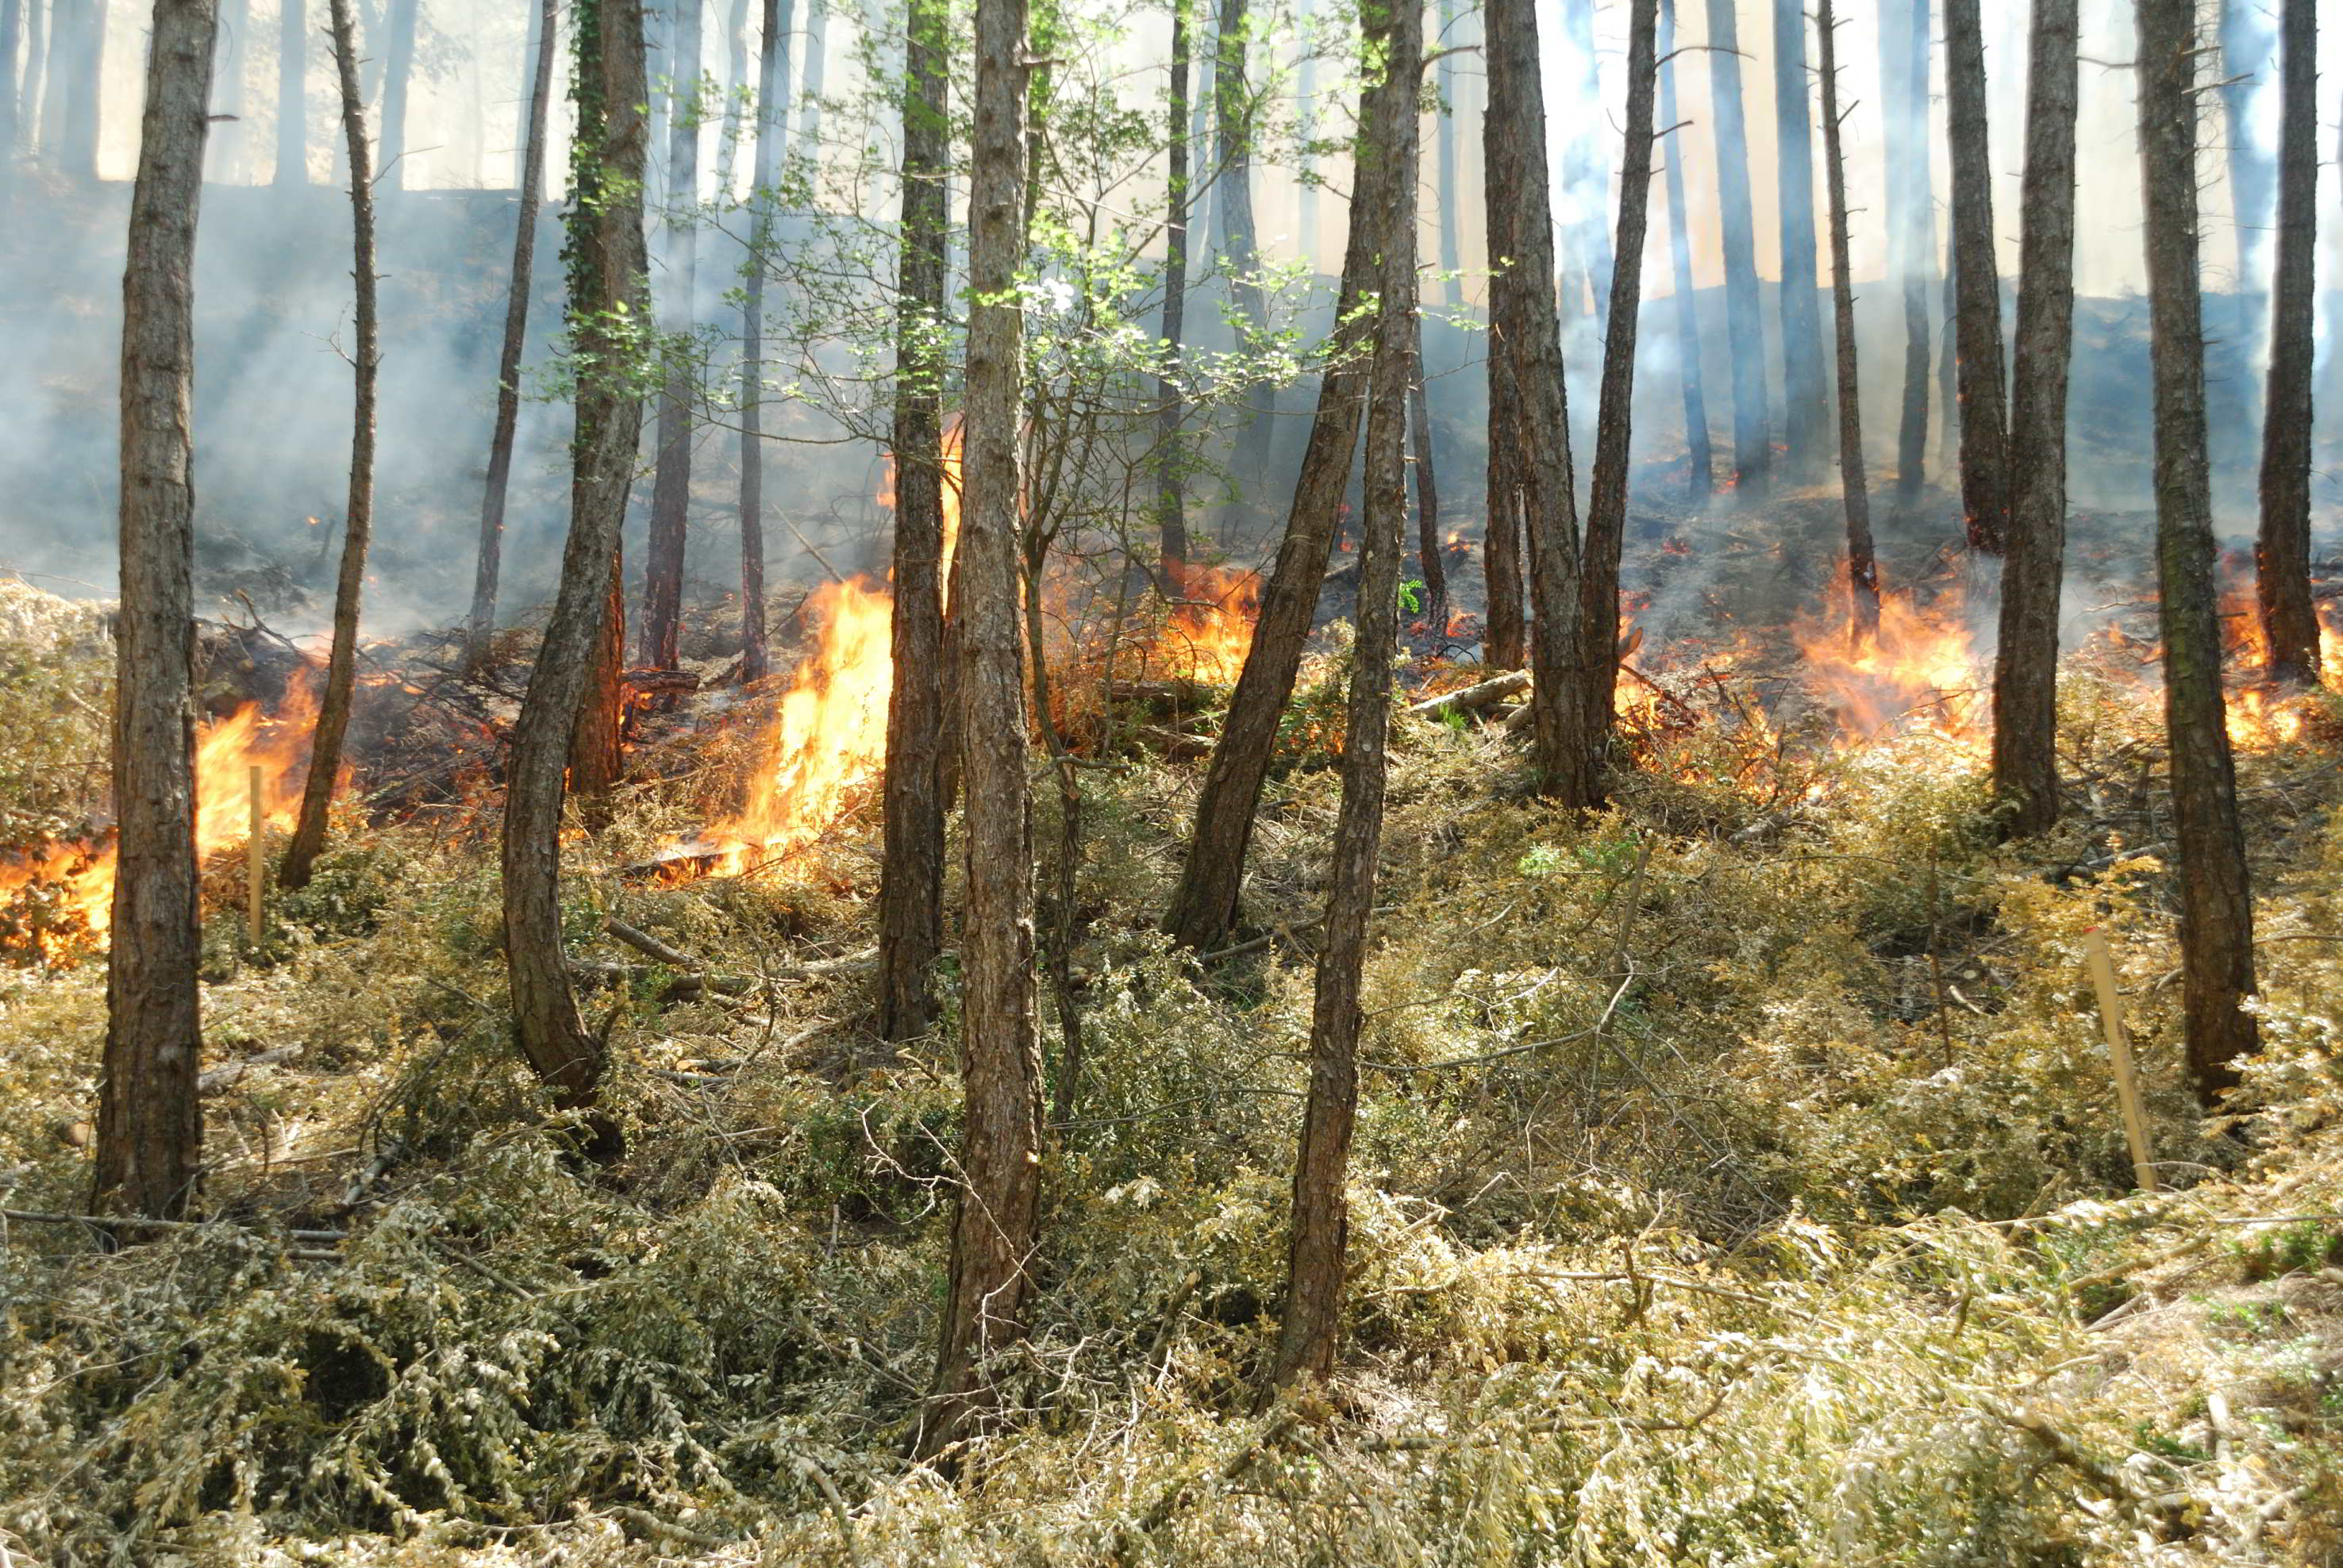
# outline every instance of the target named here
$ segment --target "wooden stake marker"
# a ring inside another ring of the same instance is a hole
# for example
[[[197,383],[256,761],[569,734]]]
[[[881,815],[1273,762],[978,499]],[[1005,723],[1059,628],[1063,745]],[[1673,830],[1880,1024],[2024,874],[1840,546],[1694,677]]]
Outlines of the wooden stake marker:
[[[262,766],[254,763],[249,769],[249,824],[247,884],[248,939],[256,949],[263,939],[266,822]]]
[[[2085,933],[2087,963],[2095,987],[2137,1182],[2140,1189],[2153,1193],[2160,1190],[2154,1165],[2147,1121],[2139,1092],[2133,1057],[2120,1011],[2119,999],[2110,953],[2104,932],[2094,927]]]

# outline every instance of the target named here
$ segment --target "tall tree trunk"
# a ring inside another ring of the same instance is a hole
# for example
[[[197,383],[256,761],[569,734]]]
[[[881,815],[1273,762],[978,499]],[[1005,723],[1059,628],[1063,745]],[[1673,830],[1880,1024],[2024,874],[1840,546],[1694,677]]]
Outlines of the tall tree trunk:
[[[1654,140],[1656,0],[1634,0],[1631,5],[1626,119],[1616,234],[1616,265],[1608,312],[1594,460],[1579,587],[1577,672],[1584,691],[1567,709],[1580,729],[1566,743],[1583,759],[1578,769],[1593,781],[1594,793],[1584,804],[1598,803],[1613,730],[1619,636],[1619,582],[1626,518],[1635,362]]]
[[[970,181],[970,299],[963,432],[965,500],[960,542],[965,591],[957,603],[964,662],[960,674],[967,831],[961,1060],[965,1102],[960,1178],[936,1378],[911,1444],[915,1457],[931,1460],[963,1438],[994,1409],[990,1360],[1024,1335],[1023,1309],[1037,1239],[1041,1185],[1041,1080],[1033,999],[1033,879],[1018,584],[1022,324],[1013,284],[1023,256],[1027,11],[1024,0],[979,0],[975,21],[974,123]]]
[[[2139,117],[2152,349],[2160,622],[2165,648],[2166,707],[2181,900],[2180,934],[2187,1063],[2191,1085],[2207,1103],[2238,1081],[2237,1060],[2256,1049],[2256,1025],[2240,1006],[2255,989],[2252,906],[2224,708],[2214,533],[2209,495],[2197,177],[2197,44],[2193,0],[2137,0]]]
[[[381,166],[378,176],[389,190],[406,189],[407,117],[415,65],[421,0],[387,0],[388,42],[383,78],[383,102],[380,137]]]
[[[1563,263],[1573,273],[1584,272],[1590,305],[1599,327],[1605,324],[1614,270],[1611,236],[1604,225],[1604,211],[1609,184],[1597,135],[1571,136],[1564,143],[1563,178],[1569,210],[1564,225],[1570,252]],[[1570,89],[1578,109],[1593,124],[1601,124],[1601,93],[1594,30],[1594,0],[1564,0],[1562,17],[1574,68]],[[1565,312],[1575,295],[1564,288]]]
[[[1189,546],[1185,507],[1184,393],[1182,378],[1187,283],[1189,213],[1191,205],[1190,78],[1192,54],[1192,0],[1172,0],[1170,98],[1166,133],[1168,156],[1166,242],[1161,331],[1166,370],[1156,381],[1160,407],[1155,460],[1159,591],[1167,598],[1182,595]]]
[[[2260,487],[2261,517],[2257,549],[2258,595],[2273,678],[2312,685],[2318,680],[2320,656],[2319,624],[2311,595],[2309,567],[2317,228],[2316,0],[2285,0],[2281,15],[2284,58],[2276,280]]]
[[[1953,168],[1952,204],[1958,307],[1954,327],[1957,340],[1961,488],[1970,545],[1986,553],[2002,554],[2008,525],[2008,432],[1999,276],[1996,254],[1986,67],[1978,0],[1946,0],[1948,124]]]
[[[1908,7],[1890,0],[1881,8],[1881,75],[1886,105],[1885,170],[1890,274],[1901,289],[1906,327],[1903,397],[1898,434],[1897,492],[1900,503],[1909,506],[1925,484],[1930,393],[1931,331],[1927,285],[1936,248],[1929,126],[1931,0],[1912,0]]]
[[[1804,0],[1772,0],[1781,260],[1779,299],[1784,367],[1785,467],[1792,483],[1813,484],[1823,471],[1829,397],[1824,368],[1817,276],[1812,136]]]
[[[1755,226],[1737,30],[1736,0],[1707,0],[1709,59],[1715,121],[1715,144],[1719,186],[1727,330],[1735,407],[1735,495],[1743,505],[1764,498],[1771,484],[1771,437],[1760,287],[1755,261]]]
[[[2033,0],[2016,360],[2026,371],[2016,381],[2010,435],[2010,518],[1995,671],[1993,780],[2009,833],[2029,835],[2047,830],[2059,814],[2056,762],[2056,688],[2066,510],[2066,421],[2073,312],[2079,21],[2077,0]]]
[[[514,732],[501,849],[506,949],[518,1042],[525,1058],[563,1106],[590,1113],[589,1152],[607,1161],[619,1153],[618,1130],[596,1110],[607,1059],[600,1040],[584,1025],[563,955],[558,877],[565,759],[588,697],[597,643],[608,638],[608,606],[642,421],[641,403],[631,392],[632,350],[610,327],[619,314],[644,314],[647,265],[640,194],[648,159],[643,109],[647,97],[641,8],[632,0],[595,0],[574,10],[576,129],[572,154],[569,265],[570,325],[580,357],[605,371],[583,377],[578,387],[571,519],[557,597]]]
[[[1673,286],[1675,309],[1675,344],[1679,363],[1687,448],[1688,494],[1695,505],[1704,503],[1714,493],[1714,459],[1704,383],[1703,349],[1694,276],[1687,206],[1674,74],[1674,0],[1662,0],[1659,22],[1658,116],[1671,135],[1677,135],[1675,156],[1667,158],[1665,178],[1670,226]]]
[[[1248,72],[1251,33],[1246,0],[1221,0],[1214,90],[1214,120],[1221,157],[1217,186],[1222,256],[1228,267],[1231,296],[1251,349],[1268,330],[1266,298],[1257,278],[1260,264],[1252,192],[1251,162],[1255,118]],[[1248,383],[1246,405],[1233,455],[1238,498],[1265,484],[1275,413],[1275,387],[1267,381]],[[1218,529],[1225,542],[1234,538],[1237,521],[1252,509],[1240,499],[1232,501]]]
[[[504,523],[520,396],[519,369],[527,338],[528,308],[533,288],[533,263],[542,202],[546,143],[559,0],[542,0],[534,15],[535,48],[514,249],[498,364],[497,404],[484,493],[473,598],[467,620],[465,665],[476,674],[486,668],[495,625]]]
[[[1524,484],[1516,413],[1507,404],[1498,384],[1502,373],[1493,348],[1489,361],[1489,417],[1485,526],[1483,548],[1484,591],[1483,657],[1485,663],[1513,670],[1528,661],[1523,561]],[[1486,222],[1493,254],[1498,254],[1499,226],[1507,220],[1493,208]]]
[[[1417,538],[1423,592],[1421,609],[1429,637],[1435,645],[1444,638],[1447,625],[1447,593],[1440,528],[1440,510],[1423,343],[1423,324],[1420,314],[1412,330],[1412,366],[1408,393],[1410,418],[1408,463],[1413,469],[1417,499]]]
[[[1164,929],[1188,947],[1210,949],[1237,923],[1243,869],[1259,799],[1313,618],[1352,468],[1366,390],[1366,374],[1359,363],[1372,333],[1362,307],[1383,276],[1374,217],[1388,198],[1381,189],[1396,167],[1385,149],[1363,136],[1356,145],[1350,228],[1334,317],[1336,325],[1291,510],[1268,584],[1262,593],[1252,640],[1201,790],[1184,868],[1164,920]],[[1372,106],[1372,87],[1363,94],[1363,106]]]
[[[677,668],[688,533],[692,460],[691,400],[696,387],[689,356],[675,355],[663,381],[659,405],[656,460],[646,557],[639,655],[646,667],[662,669]],[[703,14],[701,0],[676,0],[669,42],[671,110],[668,152],[668,215],[664,226],[665,286],[661,289],[660,327],[669,339],[691,333],[695,310],[700,113],[699,89],[702,72]]]
[[[327,677],[298,819],[280,874],[281,885],[289,890],[306,887],[323,845],[354,694],[356,654],[372,519],[379,347],[377,324],[375,224],[370,159],[357,76],[357,44],[351,0],[329,0],[333,46],[351,176],[355,298],[354,417],[347,500]]]
[[[768,257],[773,243],[773,209],[788,134],[787,98],[790,68],[790,32],[793,22],[793,0],[763,0],[751,202],[754,214],[743,297],[742,401],[739,438],[741,561],[743,628],[742,680],[748,686],[763,679],[770,669],[765,596],[765,557],[762,523],[762,495],[765,455],[761,433],[763,315]]]
[[[306,72],[308,41],[306,26],[306,0],[280,0],[274,184],[283,188],[307,184]]]
[[[1464,307],[1460,216],[1461,186],[1458,161],[1459,131],[1455,106],[1459,41],[1451,35],[1458,21],[1458,0],[1439,0],[1436,8],[1440,47],[1434,65],[1436,92],[1441,109],[1436,126],[1435,188],[1438,263],[1443,276],[1443,302],[1453,312]],[[1428,376],[1428,370],[1419,367],[1418,376]]]
[[[1322,952],[1315,973],[1309,1091],[1293,1180],[1287,1297],[1272,1377],[1276,1385],[1332,1374],[1338,1348],[1348,1260],[1346,1176],[1357,1101],[1356,1050],[1362,1022],[1360,990],[1383,823],[1393,662],[1398,650],[1396,587],[1406,505],[1403,445],[1407,386],[1413,372],[1418,143],[1416,104],[1423,72],[1422,0],[1397,0],[1365,15],[1369,48],[1384,67],[1362,121],[1362,139],[1394,166],[1398,176],[1375,182],[1376,207],[1361,213],[1363,190],[1354,196],[1353,223],[1371,223],[1379,232],[1381,250],[1366,433],[1365,498],[1356,631],[1346,705],[1342,779]]]
[[[885,841],[880,899],[879,1030],[883,1039],[900,1041],[924,1033],[933,1021],[930,973],[942,944],[946,803],[941,790],[943,564],[946,553],[941,394],[949,327],[944,313],[950,132],[948,116],[949,15],[941,0],[920,0],[909,13],[906,28],[901,220],[893,440],[895,488],[891,678],[883,803]]]
[[[610,798],[624,775],[624,745],[628,719],[624,656],[626,617],[623,543],[614,545],[602,593],[601,617],[587,662],[585,695],[580,701],[569,742],[568,794],[578,801],[580,817],[588,831],[598,832],[610,819]]]
[[[1505,238],[1512,262],[1491,280],[1492,398],[1511,409],[1523,501],[1530,586],[1534,764],[1540,787],[1575,809],[1597,800],[1600,789],[1583,740],[1595,727],[1581,708],[1587,697],[1578,623],[1580,550],[1560,333],[1552,279],[1555,275],[1537,25],[1533,0],[1490,0],[1484,6],[1489,107],[1483,150],[1488,210],[1512,212]]]
[[[119,846],[108,957],[108,1022],[102,1067],[92,1208],[98,1212],[169,1218],[185,1211],[200,1172],[199,901],[195,842],[192,537],[193,263],[216,21],[214,0],[156,0],[140,153],[128,232],[120,380],[120,599],[111,760]]]
[[[1821,0],[1817,16],[1829,236],[1832,260],[1840,466],[1848,551],[1851,641],[1859,649],[1875,638],[1879,618],[1878,574],[1870,524],[1868,482],[1861,420],[1857,344],[1851,270],[1848,210],[1845,179],[1835,35],[1836,24],[1832,0]]]
[[[748,70],[748,33],[750,0],[732,0],[726,30],[726,73],[722,80],[723,126],[719,136],[716,188],[718,202],[729,205],[737,194],[736,167],[743,119],[743,94],[750,85]]]
[[[2253,347],[2265,324],[2260,309],[2271,271],[2271,232],[2283,222],[2278,216],[2282,172],[2255,125],[2256,98],[2280,67],[2269,0],[2218,0],[2218,35],[2228,180],[2237,248],[2237,268],[2232,286],[2232,312],[2237,337]],[[2250,410],[2250,398],[2239,402]]]

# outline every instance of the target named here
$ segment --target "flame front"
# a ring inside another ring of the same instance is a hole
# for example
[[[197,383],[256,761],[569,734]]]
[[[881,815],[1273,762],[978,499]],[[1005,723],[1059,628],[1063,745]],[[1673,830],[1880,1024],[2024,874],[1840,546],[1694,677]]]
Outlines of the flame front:
[[[1180,598],[1172,607],[1152,661],[1162,675],[1213,685],[1232,684],[1240,676],[1252,644],[1262,586],[1257,573],[1222,567],[1184,566],[1179,568]]]

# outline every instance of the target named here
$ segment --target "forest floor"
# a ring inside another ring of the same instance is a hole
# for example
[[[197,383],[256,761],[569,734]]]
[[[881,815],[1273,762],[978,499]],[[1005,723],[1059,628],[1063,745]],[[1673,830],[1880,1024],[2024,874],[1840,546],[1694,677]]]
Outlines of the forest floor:
[[[659,883],[642,869],[706,823],[710,792],[738,786],[749,729],[705,707],[656,732],[608,831],[568,851],[572,950],[609,981],[591,995],[630,1152],[607,1180],[577,1169],[508,1040],[488,792],[380,764],[407,792],[349,815],[312,889],[277,901],[257,948],[242,932],[240,846],[215,859],[206,940],[207,1221],[108,1255],[64,1216],[82,1210],[105,999],[101,962],[0,970],[0,1559],[55,1564],[1446,1563],[2126,1564],[2343,1561],[2343,708],[2314,698],[2293,731],[2239,755],[2257,886],[2264,1050],[2224,1116],[2201,1118],[2181,1090],[2162,744],[2153,694],[2078,660],[2062,691],[2068,819],[2039,843],[1997,846],[1984,824],[1979,747],[1940,726],[1847,745],[1779,698],[1780,664],[1684,664],[1604,814],[1574,820],[1528,795],[1520,743],[1498,724],[1400,719],[1367,998],[1346,1359],[1325,1401],[1263,1412],[1310,1010],[1311,938],[1339,789],[1315,716],[1334,712],[1332,665],[1313,669],[1256,829],[1247,942],[1202,964],[1156,934],[1201,769],[1140,748],[1086,770],[1071,993],[1085,1068],[1051,1151],[1031,1346],[1008,1382],[1013,1417],[948,1480],[896,1457],[932,1358],[957,1114],[951,964],[937,1036],[900,1050],[871,1038],[862,1016],[877,823],[854,812],[811,850],[748,876]],[[59,832],[101,777],[106,651],[93,612],[0,584],[0,825],[21,844]],[[2113,943],[2166,1190],[2136,1193],[2083,950],[2094,927]],[[1696,597],[1745,610],[1784,547],[1755,538]],[[613,918],[704,965],[662,966],[608,933]],[[1046,984],[1042,1031],[1054,1071],[1070,1020]],[[1047,787],[1035,797],[1045,868],[1061,827]]]

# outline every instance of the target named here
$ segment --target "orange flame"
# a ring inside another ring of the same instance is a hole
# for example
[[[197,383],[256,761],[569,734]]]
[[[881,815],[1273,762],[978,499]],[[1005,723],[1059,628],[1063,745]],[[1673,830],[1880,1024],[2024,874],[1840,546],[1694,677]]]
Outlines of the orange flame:
[[[1231,685],[1239,678],[1251,647],[1262,585],[1257,573],[1222,567],[1186,566],[1178,568],[1180,596],[1165,626],[1155,662],[1161,674],[1205,684]]]
[[[1851,636],[1851,592],[1842,573],[1829,615],[1801,618],[1791,630],[1804,663],[1808,686],[1835,711],[1847,743],[1918,731],[1979,747],[1989,736],[1989,668],[1964,619],[1964,597],[1956,590],[1944,591],[1924,608],[1909,592],[1882,592],[1877,632],[1861,640]]]

